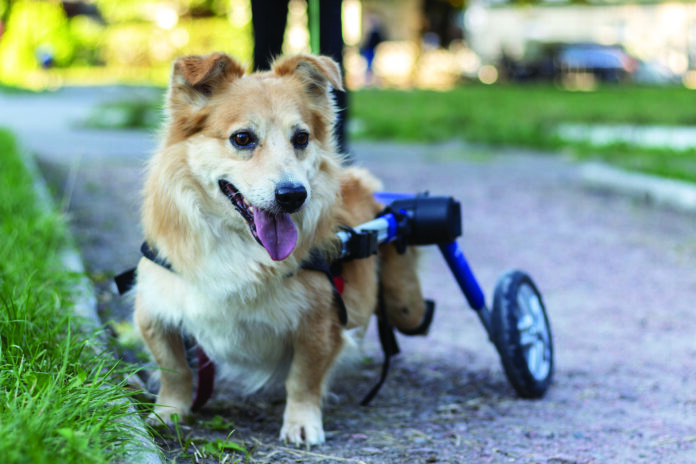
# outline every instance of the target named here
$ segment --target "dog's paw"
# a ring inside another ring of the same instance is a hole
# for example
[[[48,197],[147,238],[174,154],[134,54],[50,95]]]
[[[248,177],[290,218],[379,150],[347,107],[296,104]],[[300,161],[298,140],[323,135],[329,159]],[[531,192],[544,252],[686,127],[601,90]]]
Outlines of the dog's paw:
[[[189,408],[183,408],[164,406],[157,406],[152,414],[151,413],[145,421],[150,425],[156,426],[164,424],[169,425],[185,420],[192,414]]]
[[[294,444],[298,446],[302,445],[309,446],[321,444],[325,442],[325,435],[322,425],[321,412],[307,411],[297,412],[294,414],[290,414],[286,411],[282,428],[280,434],[280,439],[284,442]]]
[[[325,442],[325,435],[321,424],[317,425],[289,424],[284,424],[281,430],[280,438],[283,442],[295,444],[297,446],[305,445],[307,447],[321,444]]]

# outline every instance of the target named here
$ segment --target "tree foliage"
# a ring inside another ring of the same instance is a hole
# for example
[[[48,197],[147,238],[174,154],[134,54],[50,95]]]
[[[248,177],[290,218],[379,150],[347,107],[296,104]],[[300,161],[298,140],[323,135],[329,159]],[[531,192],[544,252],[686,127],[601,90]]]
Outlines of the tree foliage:
[[[52,2],[37,2],[25,0],[21,0],[13,3],[7,21],[6,30],[0,41],[0,76],[13,83],[21,83],[22,72],[40,67],[42,56],[51,56],[54,63],[58,65],[65,65],[71,62],[75,52],[76,43],[71,37],[69,25],[65,13],[59,4]]]
[[[46,73],[45,68],[64,70],[85,69],[103,67],[111,69],[108,75],[117,77],[126,74],[143,76],[139,80],[163,80],[166,76],[171,62],[176,56],[194,53],[206,53],[217,50],[230,52],[245,61],[250,61],[252,44],[249,0],[173,0],[165,2],[154,2],[139,0],[96,0],[91,15],[82,11],[69,17],[60,2],[51,0],[0,0],[0,21],[4,17],[5,32],[0,38],[0,82],[16,85],[31,85],[27,82]]]

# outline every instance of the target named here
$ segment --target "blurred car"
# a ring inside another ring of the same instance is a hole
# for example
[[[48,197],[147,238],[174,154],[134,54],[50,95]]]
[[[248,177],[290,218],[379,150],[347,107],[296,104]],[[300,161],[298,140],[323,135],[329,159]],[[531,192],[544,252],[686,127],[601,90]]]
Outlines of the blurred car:
[[[638,66],[638,61],[629,55],[619,46],[611,46],[589,43],[591,44],[570,44],[561,48],[558,52],[557,58],[557,66],[561,68],[561,73],[578,72],[590,73],[603,82],[618,82],[635,72]]]
[[[581,73],[590,73],[601,82],[618,82],[625,79],[638,69],[639,62],[618,45],[605,45],[594,43],[545,43],[531,42],[526,45],[524,54],[520,60],[514,61],[503,55],[503,65],[510,79],[519,81],[530,80],[557,80],[568,74]]]

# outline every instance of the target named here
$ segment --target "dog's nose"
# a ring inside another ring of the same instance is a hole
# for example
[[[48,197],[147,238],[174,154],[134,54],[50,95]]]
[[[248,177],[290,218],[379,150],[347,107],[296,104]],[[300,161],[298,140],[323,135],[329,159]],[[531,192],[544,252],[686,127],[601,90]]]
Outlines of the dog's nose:
[[[283,212],[288,213],[293,213],[300,209],[307,197],[307,191],[302,184],[286,183],[277,184],[275,191],[275,196],[276,202]]]

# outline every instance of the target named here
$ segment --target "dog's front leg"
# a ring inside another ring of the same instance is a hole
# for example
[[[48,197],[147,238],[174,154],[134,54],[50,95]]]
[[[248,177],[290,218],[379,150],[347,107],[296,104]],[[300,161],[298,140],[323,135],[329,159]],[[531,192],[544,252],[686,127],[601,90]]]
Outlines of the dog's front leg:
[[[325,307],[323,309],[310,313],[302,322],[293,340],[293,358],[289,374],[286,381],[287,401],[280,436],[281,440],[299,445],[304,444],[308,446],[324,443],[325,439],[322,423],[321,402],[324,385],[328,373],[342,345],[341,327],[335,312]]]
[[[192,402],[192,373],[187,363],[183,340],[180,332],[163,327],[157,320],[153,319],[144,307],[140,298],[136,295],[135,308],[135,320],[143,338],[152,354],[160,369],[161,384],[153,416],[149,417],[150,422],[155,423],[159,421],[157,416],[167,423],[172,422],[172,418],[175,413],[182,419],[190,414],[190,409]]]

